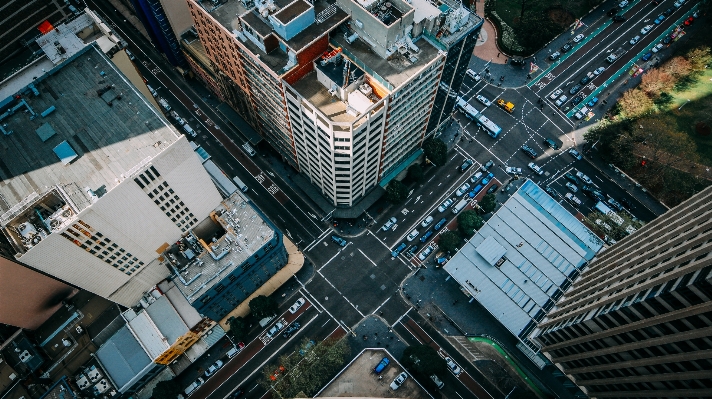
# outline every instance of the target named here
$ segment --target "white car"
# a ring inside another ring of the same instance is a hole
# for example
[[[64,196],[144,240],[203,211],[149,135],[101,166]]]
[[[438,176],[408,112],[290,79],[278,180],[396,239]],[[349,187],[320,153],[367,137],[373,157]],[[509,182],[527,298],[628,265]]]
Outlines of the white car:
[[[209,367],[205,372],[205,376],[208,377],[212,376],[215,372],[216,372],[223,366],[223,362],[221,360],[217,360],[215,363],[210,366]]]
[[[575,193],[575,192],[579,191],[578,190],[577,186],[570,182],[566,182],[565,186],[571,191]]]
[[[284,328],[284,324],[280,322],[278,322],[265,334],[270,338],[271,338],[275,336],[278,332]]]
[[[550,99],[553,100],[554,100],[563,93],[563,90],[561,89],[557,89],[557,90],[553,92],[550,96]]]
[[[659,52],[664,46],[662,43],[659,43],[652,48],[652,52],[655,53]]]
[[[579,43],[580,41],[584,39],[585,35],[581,34],[579,34],[573,38],[573,42],[575,43]]]
[[[438,211],[441,213],[448,209],[453,203],[454,202],[453,199],[448,198],[448,199],[443,202],[438,208]]]
[[[491,105],[491,101],[481,95],[477,95],[476,98],[476,99],[484,105],[488,107]]]
[[[432,253],[434,248],[433,249],[432,245],[428,245],[418,256],[418,258],[422,261],[423,261]]]
[[[477,73],[470,69],[469,68],[466,72],[467,76],[471,77],[473,79],[477,82],[478,82],[482,79],[481,78]]]
[[[425,228],[426,227],[430,225],[433,221],[435,219],[431,216],[428,216],[422,221],[421,226]]]
[[[606,68],[602,66],[602,67],[597,68],[593,73],[597,76],[604,72]]]
[[[568,153],[573,156],[576,160],[581,160],[582,158],[581,154],[576,150],[572,148],[568,150]]]
[[[480,171],[479,171],[473,175],[470,179],[471,182],[474,183],[478,182],[483,175],[484,172]]]
[[[397,390],[404,383],[408,376],[406,372],[401,372],[394,380],[390,385],[391,390]]]
[[[588,184],[592,184],[592,180],[586,175],[579,171],[577,171],[576,174],[577,177],[583,181]]]
[[[397,223],[397,219],[395,217],[391,217],[382,227],[383,232],[384,231],[388,231],[389,230]]]
[[[505,170],[506,173],[514,175],[522,175],[522,170],[521,168],[513,167],[506,167]]]
[[[629,1],[627,0],[622,0],[618,5],[619,8],[623,8],[627,6],[629,3]]]
[[[631,45],[635,45],[640,39],[640,36],[638,35],[636,36],[629,41],[630,46]]]
[[[463,195],[467,192],[470,187],[470,185],[469,183],[465,183],[456,191],[455,195],[459,197]]]
[[[449,370],[456,376],[458,376],[462,371],[462,369],[449,357],[445,357],[446,364]]]
[[[655,26],[651,24],[646,26],[640,30],[640,33],[643,35],[647,34],[647,33]]]
[[[674,3],[674,7],[677,8],[681,7],[684,4],[684,0],[679,0]],[[127,52],[128,54],[128,51]]]
[[[410,232],[406,238],[407,238],[407,241],[412,241],[416,238],[418,237],[419,233],[420,232],[416,229],[414,229],[414,230]]]
[[[562,95],[555,103],[557,107],[561,107],[568,99],[569,98],[565,95]]]
[[[296,313],[296,312],[299,308],[305,304],[305,299],[302,297],[301,297],[289,308],[289,312],[292,314]]]
[[[531,161],[528,165],[528,167],[538,175],[542,175],[544,173],[543,169],[539,166],[532,162]]]
[[[580,206],[581,205],[581,201],[577,197],[570,193],[566,193],[565,198],[572,203],[572,205],[576,206]]]

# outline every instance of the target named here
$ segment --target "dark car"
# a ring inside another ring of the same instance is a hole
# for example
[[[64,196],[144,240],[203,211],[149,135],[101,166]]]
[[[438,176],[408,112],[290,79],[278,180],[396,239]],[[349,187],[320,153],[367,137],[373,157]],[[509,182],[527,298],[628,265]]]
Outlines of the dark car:
[[[592,186],[587,185],[583,185],[581,189],[584,193],[586,195],[595,200],[606,202],[606,198],[604,194]]]
[[[432,228],[436,231],[437,231],[444,226],[447,221],[447,218],[443,218]]]
[[[418,249],[418,246],[416,245],[412,245],[408,250],[406,253],[406,257],[410,258],[410,257],[414,256]]]
[[[578,84],[571,88],[569,92],[571,95],[575,94],[580,90],[582,86]]]
[[[566,173],[564,176],[566,179],[577,185],[581,184],[580,183],[580,179],[576,176],[571,173]]]
[[[531,159],[537,158],[538,154],[530,147],[526,145],[521,146],[521,150],[531,158],[533,158]]]
[[[287,328],[283,334],[284,339],[285,338],[289,338],[297,331],[301,328],[301,327],[300,323],[296,322],[295,322]]]
[[[652,52],[649,52],[645,54],[642,58],[643,61],[648,61],[652,56],[653,55]]]
[[[573,48],[573,45],[570,43],[566,43],[565,45],[561,47],[560,51],[563,53],[565,53],[569,51]]]
[[[668,8],[663,14],[667,17],[671,15],[675,10],[675,9],[671,7],[672,8]]]
[[[423,243],[429,239],[434,233],[435,232],[431,229],[430,229],[421,237],[420,238],[420,242],[424,242]]]
[[[402,243],[392,251],[392,257],[395,258],[406,248],[407,244],[404,242]]]
[[[487,191],[488,194],[492,194],[492,193],[496,192],[499,187],[497,184],[493,184]]]
[[[544,144],[551,148],[555,150],[557,150],[560,148],[558,144],[552,139],[548,138],[547,137],[544,141]]]
[[[583,85],[587,84],[587,83],[592,79],[587,76],[586,76],[580,80],[580,84]]]
[[[612,17],[612,16],[616,15],[619,10],[617,7],[615,7],[611,9],[607,12],[607,15]]]
[[[635,208],[633,204],[629,200],[625,198],[621,198],[620,201],[621,204],[629,211]]]
[[[672,42],[673,38],[670,34],[669,36],[666,36],[666,37],[662,42],[667,45],[668,44],[670,44]]]
[[[622,15],[616,15],[611,19],[615,22],[622,22],[626,20],[626,17]]]
[[[549,186],[545,187],[545,192],[546,192],[553,198],[561,197],[560,196],[560,194],[555,190]]]
[[[240,388],[238,388],[238,389],[232,392],[228,397],[228,399],[235,399],[242,396],[244,394],[244,390]]]
[[[584,99],[583,95],[579,95],[572,99],[572,104],[575,105],[579,104]]]
[[[473,163],[472,159],[467,159],[459,168],[460,172],[463,172],[473,165]]]

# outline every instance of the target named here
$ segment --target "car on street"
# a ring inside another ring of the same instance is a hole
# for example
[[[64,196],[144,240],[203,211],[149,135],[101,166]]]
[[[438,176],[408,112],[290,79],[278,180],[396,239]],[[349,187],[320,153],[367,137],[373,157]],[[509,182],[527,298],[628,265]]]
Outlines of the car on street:
[[[282,322],[278,322],[265,334],[270,338],[274,337],[278,332],[284,328],[284,324]]]
[[[586,175],[583,173],[579,171],[577,171],[576,174],[577,177],[584,182],[588,184],[592,184],[592,180]]]
[[[470,186],[470,184],[468,183],[464,183],[455,193],[457,197],[459,197],[463,195],[469,190]]]
[[[583,185],[582,188],[582,192],[586,195],[595,200],[605,202],[606,198],[604,194],[599,190],[592,186],[588,185]]]
[[[599,97],[593,97],[587,104],[586,102],[586,106],[590,108],[594,107],[597,103],[599,99],[597,98]]]
[[[472,166],[474,162],[473,161],[472,159],[466,159],[463,164],[459,167],[459,171],[462,172],[464,172]]]
[[[574,106],[579,104],[582,100],[583,102],[584,96],[581,94],[580,94],[572,99],[572,103]]]
[[[184,391],[185,395],[189,396],[196,391],[198,387],[199,387],[204,383],[204,379],[201,377],[199,377],[187,387]]]
[[[403,242],[391,252],[392,257],[395,258],[407,247],[407,243]]]
[[[387,357],[384,357],[376,366],[374,369],[375,374],[379,374],[389,365],[390,361]]]
[[[672,35],[669,35],[664,38],[666,39],[663,39],[662,43],[666,45],[671,43],[674,38],[673,39]]]
[[[530,162],[528,165],[529,168],[538,175],[543,175],[544,173],[543,169],[539,166],[534,163],[535,162]]]
[[[390,388],[395,391],[396,390],[404,383],[408,376],[406,372],[401,372],[393,381],[390,385]]]
[[[565,186],[571,191],[575,193],[578,191],[578,187],[570,182],[566,182]]]
[[[533,159],[537,158],[538,155],[536,151],[535,151],[530,147],[526,145],[524,145],[521,147],[521,151],[523,152],[531,158]]]
[[[395,217],[391,217],[382,227],[381,229],[384,231],[388,231],[389,230],[397,223],[397,219]]]
[[[613,7],[612,9],[608,10],[607,15],[612,17],[618,13],[619,9],[618,7]]]
[[[674,7],[677,8],[681,7],[684,3],[684,0],[678,0],[674,3]]]
[[[667,17],[671,15],[675,10],[675,9],[671,7],[672,8],[668,8],[663,14]]]
[[[637,35],[638,36],[633,37],[629,42],[630,45],[634,45],[640,40],[641,36]]]
[[[296,313],[299,308],[305,304],[305,299],[302,297],[300,297],[291,307],[290,305],[289,312],[292,314]]]
[[[413,256],[414,256],[418,249],[419,248],[418,245],[411,245],[408,249],[406,253],[406,257],[410,258]]]
[[[555,102],[556,106],[561,107],[568,99],[569,98],[565,95],[563,95]]]
[[[218,360],[210,366],[208,368],[205,372],[204,374],[206,378],[208,378],[215,374],[223,365],[223,361],[219,360]]]
[[[239,388],[234,391],[228,396],[228,399],[236,399],[240,397],[244,394],[244,390],[241,388]]]
[[[420,242],[423,243],[427,241],[434,233],[435,232],[431,229],[427,231],[426,232],[423,236],[420,237]]]
[[[585,35],[581,34],[579,34],[572,39],[574,43],[578,43],[582,40],[584,39]]]
[[[650,50],[654,53],[660,52],[659,51],[665,46],[662,43],[658,43]]]
[[[592,72],[597,76],[604,72],[606,68],[602,66],[598,68]]]
[[[547,138],[542,142],[550,148],[557,150],[560,148],[558,144],[552,139],[548,138]]]
[[[550,60],[554,61],[558,59],[561,55],[561,53],[557,51],[549,55]]]
[[[331,240],[339,245],[339,246],[344,247],[347,245],[347,241],[342,238],[335,235],[331,235]]]
[[[649,52],[645,54],[642,58],[643,61],[647,61],[651,58],[653,54],[652,52]]]
[[[283,337],[288,339],[289,338],[297,331],[301,328],[301,326],[299,322],[295,322],[287,328],[283,334]]]
[[[434,219],[432,216],[428,216],[422,221],[421,226],[425,228],[426,227],[427,227],[432,223]]]
[[[551,100],[555,100],[557,97],[563,93],[563,91],[562,89],[558,89],[554,91],[549,97]]]
[[[444,226],[447,221],[447,218],[443,218],[438,221],[438,223],[432,228],[436,231],[437,231]]]
[[[656,25],[659,25],[665,18],[665,16],[661,14],[654,20],[654,24]]]
[[[576,94],[580,90],[582,86],[579,84],[578,84],[574,86],[568,92],[572,95]]]
[[[690,17],[684,21],[684,25],[687,26],[691,25],[694,22],[695,18],[691,16],[692,17]]]
[[[438,211],[441,213],[448,209],[453,203],[455,201],[452,199],[448,198],[438,207]]]
[[[573,205],[577,207],[581,205],[581,200],[572,194],[570,193],[566,193],[565,198]]]
[[[566,173],[564,176],[564,178],[577,185],[581,183],[579,178],[575,176],[576,175],[570,173]]]
[[[477,82],[479,82],[481,79],[480,75],[475,72],[471,69],[468,69],[466,72],[467,76],[468,76]]]
[[[607,203],[609,205],[617,211],[619,211],[619,212],[623,210],[623,207],[619,202],[612,198],[608,198]]]
[[[484,172],[490,169],[494,164],[493,160],[489,160],[484,164],[480,168],[482,172]]]
[[[495,192],[496,192],[499,187],[497,184],[493,184],[487,191],[487,194],[491,194]]]
[[[462,371],[462,369],[449,357],[445,357],[446,364],[448,369],[451,372],[456,376],[458,376]]]
[[[485,172],[479,171],[478,170],[470,179],[470,180],[473,184],[478,182],[482,177],[484,173]]]
[[[476,98],[479,102],[488,107],[492,104],[490,100],[481,95],[476,95]]]
[[[627,0],[623,0],[619,2],[618,6],[619,8],[623,8],[626,7],[629,3],[629,1]]]
[[[588,115],[589,110],[588,108],[584,106],[574,114],[574,116],[577,120],[581,120],[583,118]]]
[[[611,19],[615,22],[622,22],[626,20],[626,17],[622,15],[616,15]]]
[[[653,25],[647,25],[640,30],[641,35],[644,35],[648,33],[653,27]]]
[[[416,229],[415,229],[409,233],[406,238],[408,242],[409,241],[412,241],[419,236],[420,232]]]
[[[432,245],[429,245],[425,248],[424,248],[418,256],[418,258],[422,261],[423,261],[432,253],[434,248],[433,247]]]
[[[560,51],[561,53],[565,53],[569,51],[573,48],[573,46],[572,44],[567,42],[564,46],[561,47]]]
[[[505,172],[512,175],[522,175],[522,170],[521,168],[513,167],[509,167],[509,166],[505,168]]]
[[[588,72],[580,81],[580,84],[585,85],[593,79],[596,75],[592,72]]]
[[[572,148],[568,150],[568,153],[573,156],[576,160],[581,160],[582,158],[581,154],[576,150],[576,149]]]

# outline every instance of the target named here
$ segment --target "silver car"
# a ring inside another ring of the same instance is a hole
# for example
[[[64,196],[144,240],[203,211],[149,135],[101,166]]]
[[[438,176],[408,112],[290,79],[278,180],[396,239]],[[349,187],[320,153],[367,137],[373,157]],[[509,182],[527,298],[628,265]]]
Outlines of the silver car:
[[[565,95],[562,95],[555,103],[557,107],[561,107],[568,99],[569,98]]]

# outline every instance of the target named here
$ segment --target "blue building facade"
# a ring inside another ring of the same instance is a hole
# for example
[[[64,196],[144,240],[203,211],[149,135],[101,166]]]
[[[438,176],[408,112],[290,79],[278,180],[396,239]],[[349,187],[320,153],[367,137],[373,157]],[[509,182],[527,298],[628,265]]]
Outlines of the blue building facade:
[[[137,15],[146,29],[154,45],[160,51],[165,54],[170,63],[175,66],[185,67],[187,64],[180,47],[179,41],[172,29],[170,23],[162,6],[159,0],[131,0]]]

